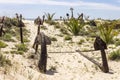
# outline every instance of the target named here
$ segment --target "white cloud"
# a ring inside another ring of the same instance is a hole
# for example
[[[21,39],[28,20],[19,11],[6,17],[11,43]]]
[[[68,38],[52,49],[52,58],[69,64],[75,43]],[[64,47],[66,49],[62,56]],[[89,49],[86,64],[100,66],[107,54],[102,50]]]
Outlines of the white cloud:
[[[112,10],[120,10],[120,7],[118,6],[108,4],[102,3],[88,2],[81,1],[75,2],[68,2],[62,1],[48,0],[0,0],[0,3],[9,3],[22,4],[39,4],[52,5],[68,6],[74,7],[75,6],[80,6],[86,8],[95,9],[99,9]],[[120,0],[119,1],[120,3]]]

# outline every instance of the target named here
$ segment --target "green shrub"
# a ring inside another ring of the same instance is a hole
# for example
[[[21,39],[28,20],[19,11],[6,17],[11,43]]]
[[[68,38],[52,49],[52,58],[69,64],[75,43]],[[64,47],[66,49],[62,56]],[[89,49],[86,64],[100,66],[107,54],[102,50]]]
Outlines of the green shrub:
[[[79,40],[78,44],[82,44],[84,41],[85,43],[84,39],[80,39],[80,42]]]
[[[56,25],[56,22],[52,21],[44,21],[50,25]]]
[[[28,38],[24,37],[23,40],[25,42],[30,42],[30,40]]]
[[[56,13],[49,14],[51,13],[45,13],[45,15],[47,18],[46,23],[50,24],[51,25],[55,25],[57,23],[52,20],[55,14]]]
[[[60,28],[61,27],[59,23],[57,23],[53,26],[56,28]]]
[[[117,42],[116,40],[115,45],[118,46],[120,45],[120,40],[118,41]]]
[[[108,44],[113,43],[113,40],[114,36],[118,35],[117,34],[117,32],[115,31],[113,31],[114,26],[113,25],[108,23],[103,23],[105,24],[99,24],[101,25],[97,26],[99,33],[100,37]]]
[[[13,18],[12,20],[11,18],[11,24],[14,26],[18,26],[18,22],[17,18]]]
[[[57,36],[61,37],[65,36],[63,34],[58,34]]]
[[[92,26],[96,26],[96,22],[94,20],[90,20],[89,25]]]
[[[111,52],[109,56],[109,59],[112,60],[120,60],[120,50],[116,50],[116,51]]]
[[[40,29],[47,30],[46,26],[43,25],[39,27],[42,28]]]
[[[11,61],[4,56],[0,53],[0,67],[6,66],[7,65],[11,65]]]
[[[7,27],[12,27],[11,18],[6,17],[5,22],[4,20],[4,25]]]
[[[19,44],[17,45],[16,46],[18,51],[20,51],[27,52],[28,48],[27,49],[27,45],[23,44]]]
[[[51,66],[49,70],[52,71],[56,71],[56,66]]]
[[[51,41],[56,41],[58,40],[54,37],[51,37]]]
[[[4,48],[9,45],[7,45],[7,44],[1,41],[0,42],[0,48]]]
[[[22,51],[11,51],[11,54],[18,54],[23,55],[25,53]]]
[[[61,27],[60,32],[64,34],[68,34],[67,30],[65,29],[67,28],[62,28]]]
[[[69,36],[65,36],[64,39],[65,40],[71,40],[73,39]]]
[[[27,34],[31,32],[25,28],[21,28],[23,29],[23,33],[24,35],[28,35],[30,34]]]
[[[13,41],[14,42],[14,40],[12,38],[11,34],[8,34],[8,33],[4,35],[3,38],[4,41]]]
[[[120,39],[116,38],[114,40],[115,45],[118,46],[120,45]]]
[[[49,14],[51,13],[45,13],[45,17],[46,16],[48,21],[52,21],[53,17],[54,17],[55,13]]]
[[[66,23],[67,27],[68,30],[72,33],[74,34],[72,35],[79,35],[80,31],[84,25],[85,24],[79,24],[79,21],[73,18],[71,19],[70,20],[70,21]]]

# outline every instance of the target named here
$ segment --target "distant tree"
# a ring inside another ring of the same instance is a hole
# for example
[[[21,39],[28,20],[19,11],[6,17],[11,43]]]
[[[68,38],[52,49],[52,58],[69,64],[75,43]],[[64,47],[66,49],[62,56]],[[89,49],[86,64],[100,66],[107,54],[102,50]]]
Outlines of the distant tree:
[[[45,17],[46,16],[48,21],[51,21],[53,18],[55,14],[56,13],[49,14],[51,13],[45,13]]]
[[[69,21],[69,15],[70,14],[66,13],[67,18]]]
[[[71,9],[71,18],[75,17],[73,15],[73,10],[74,10],[71,6],[70,11]]]
[[[84,25],[84,24],[81,23],[81,25],[78,20],[74,18],[73,18],[71,19],[69,20],[71,21],[64,23],[67,25],[67,29],[74,35],[77,36],[75,35],[79,35],[80,32]]]
[[[62,20],[62,16],[60,16],[60,20]]]

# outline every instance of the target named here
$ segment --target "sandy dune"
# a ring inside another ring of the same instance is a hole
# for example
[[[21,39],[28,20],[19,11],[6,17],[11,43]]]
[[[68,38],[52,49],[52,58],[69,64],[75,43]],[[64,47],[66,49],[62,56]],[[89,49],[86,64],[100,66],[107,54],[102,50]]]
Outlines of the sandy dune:
[[[13,66],[9,67],[10,68],[6,67],[4,71],[4,69],[0,67],[0,80],[120,80],[120,62],[112,61],[108,60],[108,62],[110,69],[110,73],[103,73],[98,67],[75,51],[76,50],[78,49],[82,51],[87,50],[93,50],[93,42],[92,40],[88,42],[89,41],[85,41],[82,45],[79,45],[75,42],[77,42],[81,39],[85,39],[88,37],[76,36],[78,37],[73,36],[72,41],[64,41],[63,37],[58,36],[59,33],[60,35],[59,29],[55,29],[54,26],[49,26],[48,24],[44,23],[44,24],[47,28],[47,30],[45,30],[41,29],[42,32],[51,37],[56,37],[58,41],[52,42],[52,44],[47,46],[48,51],[48,55],[47,70],[46,74],[44,74],[40,73],[37,67],[37,63],[39,58],[39,55],[36,55],[36,58],[34,59],[27,58],[31,55],[34,54],[34,49],[32,49],[32,45],[34,41],[35,37],[37,33],[37,26],[33,24],[35,23],[32,21],[25,20],[26,27],[30,32],[30,38],[29,36],[30,41],[28,47],[29,47],[29,51],[24,55],[20,55],[12,54],[14,55],[8,54],[6,55],[12,60]],[[97,52],[84,52],[84,54],[85,54],[99,62],[101,62],[101,56],[99,51]],[[7,73],[8,74],[4,74],[5,70]],[[108,49],[107,53],[109,54],[109,50]],[[13,43],[10,44],[13,45]],[[39,50],[40,52],[40,49]],[[60,53],[57,53],[58,52]]]

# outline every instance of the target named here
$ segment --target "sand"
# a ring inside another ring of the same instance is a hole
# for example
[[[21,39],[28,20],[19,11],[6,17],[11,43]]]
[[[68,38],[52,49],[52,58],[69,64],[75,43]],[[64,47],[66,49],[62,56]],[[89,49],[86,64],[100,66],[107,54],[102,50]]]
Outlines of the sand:
[[[30,38],[29,36],[30,41],[28,44],[28,48],[29,48],[28,52],[23,55],[11,54],[6,54],[7,57],[11,60],[13,65],[10,67],[4,67],[6,68],[0,67],[0,80],[120,80],[120,62],[115,61],[111,61],[108,59],[108,63],[110,70],[110,72],[109,73],[105,73],[100,70],[97,66],[82,56],[78,53],[77,54],[76,50],[86,51],[84,50],[93,50],[93,42],[95,41],[90,39],[89,41],[86,40],[87,36],[86,37],[80,36],[74,36],[72,37],[72,41],[65,41],[64,39],[64,35],[63,37],[57,36],[62,33],[60,33],[59,29],[55,29],[54,26],[51,26],[45,23],[43,24],[46,26],[47,30],[45,30],[41,29],[41,32],[44,32],[47,36],[52,37],[56,37],[57,41],[52,41],[52,44],[47,46],[48,56],[47,66],[47,70],[46,74],[43,74],[39,72],[37,65],[39,58],[39,52],[36,56],[36,58],[34,59],[29,58],[30,55],[34,55],[34,50],[32,47],[35,37],[37,33],[37,25],[34,25],[34,21],[24,20],[25,26],[26,24],[26,30],[27,28],[30,32]],[[101,58],[100,52],[99,51],[97,52],[84,52],[84,54],[88,56],[101,63],[102,63]],[[14,48],[14,44],[18,44],[16,43],[9,43],[9,45],[6,49],[0,49],[4,51],[6,50],[10,51],[13,46]],[[80,45],[77,44],[77,43],[80,39],[84,39],[86,41]],[[112,49],[110,47],[106,52],[108,57],[109,53]],[[39,51],[40,53],[40,45],[39,47]],[[117,48],[119,48],[118,46]]]

